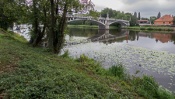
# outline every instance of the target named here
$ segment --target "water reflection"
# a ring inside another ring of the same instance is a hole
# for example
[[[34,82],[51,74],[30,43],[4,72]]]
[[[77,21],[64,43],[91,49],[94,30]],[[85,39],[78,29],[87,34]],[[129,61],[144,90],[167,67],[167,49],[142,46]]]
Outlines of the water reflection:
[[[141,47],[154,50],[165,51],[172,53],[175,53],[175,33],[161,33],[141,32],[137,31],[121,30],[114,30],[116,29],[110,30],[106,30],[88,29],[78,29],[73,28],[69,29],[70,33],[68,34],[72,39],[77,37],[83,37],[93,42],[102,42],[106,44],[119,43],[126,44],[134,46]]]

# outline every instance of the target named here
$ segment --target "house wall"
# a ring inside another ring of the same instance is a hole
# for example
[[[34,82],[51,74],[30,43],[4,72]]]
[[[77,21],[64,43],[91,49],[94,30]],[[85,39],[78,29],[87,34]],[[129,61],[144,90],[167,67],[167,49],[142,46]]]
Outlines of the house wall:
[[[159,21],[155,21],[154,24],[157,25],[172,25],[174,23],[171,21],[165,21],[167,22]]]

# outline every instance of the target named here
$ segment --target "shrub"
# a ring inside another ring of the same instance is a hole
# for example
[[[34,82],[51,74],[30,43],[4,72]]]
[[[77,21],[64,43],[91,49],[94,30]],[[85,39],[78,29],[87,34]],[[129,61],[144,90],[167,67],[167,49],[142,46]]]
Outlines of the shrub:
[[[67,49],[63,55],[60,56],[64,58],[69,58],[69,51]]]
[[[110,75],[121,78],[122,80],[125,76],[126,78],[126,75],[124,67],[120,64],[119,65],[113,66],[111,68],[110,67],[108,71]]]
[[[145,28],[140,28],[140,30],[145,30]]]
[[[142,78],[134,77],[132,81],[135,87],[135,90],[142,96],[149,98],[153,97],[159,99],[174,99],[173,95],[172,97],[171,94],[171,93],[166,91],[159,87],[158,83],[155,81],[153,77],[147,76],[144,75]]]
[[[151,27],[147,28],[147,30],[153,30],[153,28],[149,28]]]

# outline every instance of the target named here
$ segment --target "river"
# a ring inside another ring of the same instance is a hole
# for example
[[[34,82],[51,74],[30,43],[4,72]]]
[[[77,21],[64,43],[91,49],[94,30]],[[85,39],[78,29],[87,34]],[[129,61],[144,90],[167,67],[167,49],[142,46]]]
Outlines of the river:
[[[153,76],[158,83],[162,86],[166,88],[175,93],[175,33],[146,32],[142,32],[125,30],[114,30],[116,29],[109,30],[87,29],[70,28],[68,32],[65,37],[65,41],[66,41],[62,50],[61,53],[62,54],[67,50],[68,50],[71,57],[77,58],[82,54],[84,54],[89,57],[94,59],[100,63],[104,68],[108,68],[114,65],[119,64],[123,64],[129,74],[136,76],[146,75]]]

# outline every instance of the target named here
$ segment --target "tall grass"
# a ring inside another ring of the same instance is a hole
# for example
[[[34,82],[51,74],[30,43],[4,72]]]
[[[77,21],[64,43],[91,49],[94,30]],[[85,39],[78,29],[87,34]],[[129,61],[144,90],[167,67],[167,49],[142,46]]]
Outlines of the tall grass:
[[[118,77],[121,79],[124,79],[122,78],[126,77],[126,75],[124,67],[120,64],[119,65],[113,66],[112,67],[108,69],[109,75],[113,76]]]
[[[135,87],[134,88],[140,95],[148,98],[149,99],[153,98],[162,99],[174,99],[175,97],[171,95],[173,94],[172,93],[168,91],[167,91],[164,89],[160,87],[159,86],[157,82],[155,81],[153,77],[147,76],[145,75],[141,78],[135,77],[132,79],[132,83]]]
[[[131,88],[132,89],[136,91],[136,92],[140,94],[139,95],[147,98],[150,99],[154,98],[159,99],[173,99],[175,98],[170,91],[168,91],[159,86],[157,82],[156,82],[152,76],[149,76],[143,75],[143,77],[132,77],[132,78],[128,75],[127,74],[125,69],[120,63],[119,65],[113,66],[112,67],[108,69],[108,73],[107,74],[111,76],[118,77],[120,79],[130,83],[132,85]],[[124,82],[122,81],[123,84],[121,85],[124,85],[129,86]]]

